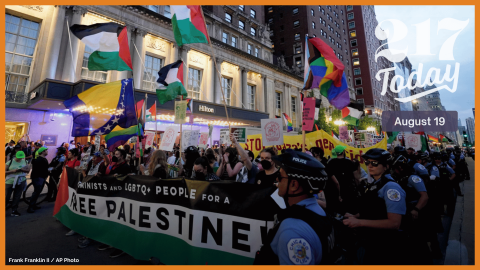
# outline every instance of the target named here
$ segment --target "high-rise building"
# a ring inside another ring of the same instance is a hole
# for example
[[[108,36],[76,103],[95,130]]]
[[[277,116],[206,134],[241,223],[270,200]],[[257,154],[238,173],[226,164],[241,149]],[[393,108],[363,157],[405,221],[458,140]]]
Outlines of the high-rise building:
[[[352,64],[353,80],[353,84],[356,90],[357,100],[364,101],[366,113],[375,117],[380,118],[383,111],[388,111],[399,110],[398,103],[394,98],[398,96],[392,93],[389,88],[382,96],[383,76],[379,82],[375,77],[379,70],[392,67],[392,63],[383,57],[375,60],[375,53],[380,46],[386,44],[377,39],[375,35],[375,30],[378,24],[375,13],[374,6],[346,6],[348,41],[351,51],[350,56]],[[388,83],[390,87],[390,82],[394,74],[389,74]],[[387,48],[384,45],[382,49]]]
[[[305,62],[305,38],[307,34],[310,37],[319,37],[333,49],[336,56],[346,66],[344,70],[349,88],[350,99],[355,100],[354,84],[352,73],[352,65],[350,61],[350,50],[348,40],[348,35],[355,35],[355,33],[349,33],[346,14],[347,12],[345,6],[336,5],[319,6],[315,5],[299,6],[282,5],[278,6],[265,6],[265,18],[270,28],[270,37],[272,41],[272,47],[274,50],[274,61],[281,69],[290,71],[303,77],[303,73]]]
[[[470,117],[468,118],[466,118],[466,123],[468,138],[469,142],[474,142],[475,140],[475,128],[474,119]]]
[[[458,125],[459,127],[462,126],[460,117],[458,120]]]

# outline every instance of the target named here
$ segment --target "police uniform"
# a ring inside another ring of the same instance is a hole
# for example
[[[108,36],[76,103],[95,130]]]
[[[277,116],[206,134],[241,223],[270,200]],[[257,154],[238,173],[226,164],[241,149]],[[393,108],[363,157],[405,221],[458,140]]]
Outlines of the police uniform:
[[[364,193],[359,200],[359,209],[360,219],[375,220],[379,220],[388,219],[388,213],[406,215],[406,194],[399,184],[395,182],[393,178],[388,174],[384,174],[376,181],[368,185]],[[360,242],[365,249],[364,264],[396,264],[401,262],[401,252],[404,245],[398,230],[390,230],[367,228],[358,228],[358,233]]]
[[[413,166],[413,168],[415,172],[416,175],[423,179],[424,184],[428,182],[430,176],[428,170],[423,165],[419,163],[415,163]]]
[[[322,257],[322,245],[318,235],[316,233],[307,223],[301,220],[292,218],[288,218],[283,220],[270,245],[274,254],[278,256],[280,265],[313,265],[320,264]],[[326,216],[325,212],[318,204],[315,198],[312,197],[301,201],[296,205],[304,206],[308,209],[321,216]]]

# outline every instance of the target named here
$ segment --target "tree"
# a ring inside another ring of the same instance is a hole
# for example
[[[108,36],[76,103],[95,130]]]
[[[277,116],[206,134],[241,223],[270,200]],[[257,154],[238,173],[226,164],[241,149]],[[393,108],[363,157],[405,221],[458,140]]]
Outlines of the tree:
[[[358,129],[361,130],[366,130],[369,126],[375,127],[376,131],[380,133],[381,131],[381,127],[379,121],[367,115],[363,116],[365,117],[360,118],[359,123]]]

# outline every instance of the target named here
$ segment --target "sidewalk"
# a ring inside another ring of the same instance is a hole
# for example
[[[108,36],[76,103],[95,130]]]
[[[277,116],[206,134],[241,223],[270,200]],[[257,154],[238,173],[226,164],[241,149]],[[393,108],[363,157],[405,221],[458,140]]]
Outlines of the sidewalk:
[[[474,189],[475,177],[474,160],[469,157],[466,158],[469,168],[471,180],[466,180],[459,184],[464,193],[464,197],[457,197],[456,207],[450,229],[444,264],[447,265],[474,265],[475,263],[474,259],[475,253],[474,245],[475,235],[475,226],[474,221],[475,217],[474,208],[474,201],[475,187]]]

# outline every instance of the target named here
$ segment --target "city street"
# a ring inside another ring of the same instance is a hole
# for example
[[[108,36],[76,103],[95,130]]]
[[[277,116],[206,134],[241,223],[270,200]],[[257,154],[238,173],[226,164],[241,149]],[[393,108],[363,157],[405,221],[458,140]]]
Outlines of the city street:
[[[6,218],[6,264],[62,264],[75,265],[79,264],[86,265],[122,265],[151,264],[147,261],[139,261],[126,254],[113,259],[108,256],[112,250],[101,251],[97,250],[99,243],[94,243],[83,249],[77,248],[79,235],[65,236],[69,229],[64,226],[52,216],[54,203],[42,203],[42,208],[32,214],[26,213],[27,205],[22,201],[19,208],[20,217],[11,217],[9,209]],[[463,181],[460,185],[465,195],[464,197],[457,197],[457,204],[453,218],[444,215],[443,220],[445,232],[439,236],[442,252],[445,256],[445,260],[436,261],[435,264],[463,265],[462,264],[474,265],[474,162],[471,158],[466,157],[472,180]],[[45,259],[45,262],[25,262],[25,258],[32,259]],[[24,259],[22,263],[15,263],[9,259]],[[65,258],[78,260],[78,262],[65,262]],[[62,259],[62,262],[51,262],[57,259]],[[46,263],[47,258],[51,261]]]

